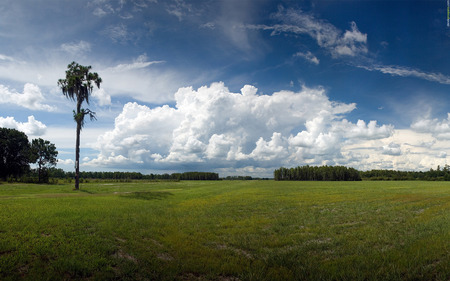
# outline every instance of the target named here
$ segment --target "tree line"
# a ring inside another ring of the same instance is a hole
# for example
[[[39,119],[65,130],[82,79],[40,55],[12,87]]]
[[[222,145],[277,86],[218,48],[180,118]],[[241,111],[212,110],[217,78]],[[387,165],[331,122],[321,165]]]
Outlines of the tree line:
[[[219,174],[210,172],[194,172],[174,173],[170,174],[166,173],[162,174],[143,174],[139,172],[122,172],[118,171],[114,172],[102,172],[84,171],[80,171],[79,174],[80,178],[85,179],[113,180],[179,180],[219,180]],[[67,172],[62,169],[54,168],[50,170],[50,175],[52,178],[63,179],[71,179],[75,178],[75,172]]]
[[[30,143],[26,134],[15,129],[0,128],[0,177],[4,180],[11,178],[19,178],[31,172],[30,165],[35,163],[38,166],[37,171],[38,182],[44,182],[48,181],[49,174],[48,173],[49,168],[54,167],[57,162],[56,158],[58,154],[55,145],[46,140],[40,138],[33,139]]]
[[[379,170],[361,171],[360,174],[363,180],[418,180],[441,181],[450,181],[450,166],[446,165],[442,168],[438,165],[436,169],[431,168],[429,171],[407,171],[385,170]]]
[[[284,180],[301,181],[349,181],[372,180],[413,180],[450,181],[450,165],[445,165],[442,169],[439,165],[436,170],[431,168],[429,171],[408,171],[386,170],[381,170],[359,171],[353,168],[349,168],[344,166],[310,166],[306,165],[293,168],[286,168],[282,167],[274,171],[274,179],[278,181]]]
[[[311,166],[307,165],[305,166],[300,166],[293,168],[288,168],[282,167],[274,171],[274,179],[277,181],[287,180],[298,181],[360,181],[361,179],[359,172],[353,168],[348,168],[344,166]]]

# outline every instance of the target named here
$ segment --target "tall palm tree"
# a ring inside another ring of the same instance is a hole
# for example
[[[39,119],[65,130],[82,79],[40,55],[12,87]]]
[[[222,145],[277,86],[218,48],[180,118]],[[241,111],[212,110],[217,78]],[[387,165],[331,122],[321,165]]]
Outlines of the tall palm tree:
[[[76,133],[76,146],[75,177],[75,189],[79,190],[79,172],[80,142],[80,133],[85,123],[85,116],[89,115],[91,121],[96,120],[95,113],[89,109],[82,108],[82,104],[85,100],[89,106],[89,97],[92,92],[94,84],[99,88],[102,80],[97,73],[90,73],[91,66],[82,66],[75,62],[68,65],[68,69],[66,72],[66,79],[58,79],[58,85],[61,89],[64,95],[69,99],[76,101],[77,106],[73,113],[74,119],[77,124]]]

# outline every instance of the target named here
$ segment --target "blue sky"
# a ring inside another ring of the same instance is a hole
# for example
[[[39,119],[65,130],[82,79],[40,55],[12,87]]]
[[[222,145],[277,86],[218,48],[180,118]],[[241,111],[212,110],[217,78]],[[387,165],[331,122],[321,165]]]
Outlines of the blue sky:
[[[365,170],[373,169],[425,170],[450,163],[450,78],[448,52],[450,48],[450,29],[447,25],[447,1],[251,1],[219,0],[209,1],[103,0],[81,1],[6,1],[0,9],[0,126],[23,130],[31,139],[41,137],[55,143],[60,153],[58,167],[70,170],[73,166],[75,134],[75,124],[72,118],[73,102],[65,99],[57,86],[57,80],[64,77],[67,65],[73,61],[90,66],[104,79],[100,90],[95,90],[89,108],[96,112],[99,120],[87,123],[82,133],[82,170],[129,170],[153,173],[200,170],[215,171],[223,175],[271,176],[274,167],[306,165],[343,165]]]

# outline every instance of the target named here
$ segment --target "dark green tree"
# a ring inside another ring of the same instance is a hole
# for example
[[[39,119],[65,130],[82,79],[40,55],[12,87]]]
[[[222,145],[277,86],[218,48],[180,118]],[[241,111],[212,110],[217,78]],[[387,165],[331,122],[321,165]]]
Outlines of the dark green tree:
[[[39,182],[48,180],[48,169],[57,165],[57,158],[58,152],[55,145],[51,143],[47,140],[43,140],[41,137],[37,139],[33,139],[31,145],[31,163],[37,163],[38,167],[38,174]]]
[[[75,171],[75,189],[79,190],[79,178],[80,138],[80,133],[85,123],[85,116],[90,116],[91,121],[96,119],[95,114],[96,113],[88,109],[81,108],[84,101],[89,105],[89,99],[95,84],[99,89],[102,80],[97,73],[90,72],[92,66],[82,66],[75,62],[73,62],[68,65],[68,69],[66,72],[66,79],[58,79],[58,85],[66,97],[76,102],[76,110],[73,111],[73,116],[77,126],[76,130]]]
[[[9,176],[17,177],[22,176],[29,168],[30,157],[29,159],[30,146],[27,137],[24,133],[14,129],[0,128],[0,177],[6,180]]]

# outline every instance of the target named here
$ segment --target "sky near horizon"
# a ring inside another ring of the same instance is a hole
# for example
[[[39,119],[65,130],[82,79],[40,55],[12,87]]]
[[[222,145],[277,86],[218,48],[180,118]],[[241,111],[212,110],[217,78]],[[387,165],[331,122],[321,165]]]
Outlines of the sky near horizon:
[[[375,169],[426,170],[450,164],[450,32],[447,1],[308,1],[222,0],[200,1],[176,0],[92,0],[80,1],[58,0],[3,0],[0,9],[0,126],[24,131],[30,139],[41,137],[55,143],[59,152],[58,168],[72,171],[74,163],[75,125],[72,114],[75,104],[64,97],[57,85],[58,79],[64,78],[67,65],[73,61],[90,66],[104,79],[100,89],[94,90],[89,108],[97,113],[97,121],[86,123],[81,135],[81,170],[112,171],[138,171],[145,173],[192,171],[215,171],[222,176],[235,175],[271,177],[275,168],[308,165],[343,165],[363,170]]]

